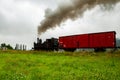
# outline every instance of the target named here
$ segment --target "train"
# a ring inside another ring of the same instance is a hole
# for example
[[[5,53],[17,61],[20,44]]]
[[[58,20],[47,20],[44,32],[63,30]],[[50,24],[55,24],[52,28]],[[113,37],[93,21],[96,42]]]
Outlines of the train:
[[[57,38],[46,39],[46,41],[42,42],[42,40],[38,38],[37,39],[37,43],[34,42],[34,50],[41,50],[52,51],[54,50],[59,51],[57,50],[62,49],[66,51],[75,51],[77,49],[94,49],[96,51],[105,51],[107,47],[108,48],[115,48],[116,46],[116,32],[114,31],[109,31],[105,32],[100,32],[94,33],[80,34],[74,35],[64,36],[60,36],[58,40]]]

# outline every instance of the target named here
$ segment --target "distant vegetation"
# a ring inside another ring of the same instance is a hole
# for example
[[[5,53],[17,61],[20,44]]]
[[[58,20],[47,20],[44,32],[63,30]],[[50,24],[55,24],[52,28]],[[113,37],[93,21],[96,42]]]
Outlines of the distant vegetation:
[[[101,53],[103,52],[99,52],[99,53],[83,51],[79,52],[73,52],[75,53],[69,52],[50,52],[32,51],[0,51],[0,80],[120,80],[120,50],[117,51],[113,52],[108,51],[108,52]]]
[[[2,49],[8,49],[12,50],[13,48],[10,44],[2,43],[0,47]]]

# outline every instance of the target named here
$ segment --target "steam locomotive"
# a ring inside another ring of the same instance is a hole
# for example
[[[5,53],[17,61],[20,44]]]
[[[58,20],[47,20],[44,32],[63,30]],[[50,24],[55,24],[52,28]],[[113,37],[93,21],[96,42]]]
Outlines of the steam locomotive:
[[[61,49],[63,49],[67,51],[75,51],[73,50],[84,48],[84,49],[87,48],[94,49],[96,51],[103,51],[107,48],[115,48],[116,46],[116,32],[114,31],[110,31],[108,32],[100,32],[96,33],[80,34],[76,35],[64,36],[59,37],[59,39],[55,38],[47,39],[42,44],[42,40],[38,38],[37,39],[37,43],[34,42],[34,50],[42,50],[51,51]]]
[[[42,43],[42,40],[38,38],[37,39],[37,43],[34,42],[34,50],[44,50],[49,51],[58,50],[58,39],[57,38],[45,39],[47,40]]]

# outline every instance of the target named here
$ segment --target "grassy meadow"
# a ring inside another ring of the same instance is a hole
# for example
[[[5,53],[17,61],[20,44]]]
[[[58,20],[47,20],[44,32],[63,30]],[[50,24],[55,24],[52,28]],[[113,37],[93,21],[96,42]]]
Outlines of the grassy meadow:
[[[0,80],[120,80],[120,51],[112,52],[114,53],[107,51],[109,52],[101,52],[97,53],[93,52],[85,52],[87,51],[79,52],[52,52],[34,51],[0,51]]]

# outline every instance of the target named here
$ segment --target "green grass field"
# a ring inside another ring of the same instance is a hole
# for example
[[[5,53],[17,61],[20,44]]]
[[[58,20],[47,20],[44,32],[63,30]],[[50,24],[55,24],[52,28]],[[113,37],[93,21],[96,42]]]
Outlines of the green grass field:
[[[120,51],[117,51],[113,53],[109,52],[100,53],[90,52],[73,52],[75,53],[67,52],[44,52],[38,51],[40,52],[34,51],[0,51],[0,80],[120,80]]]

